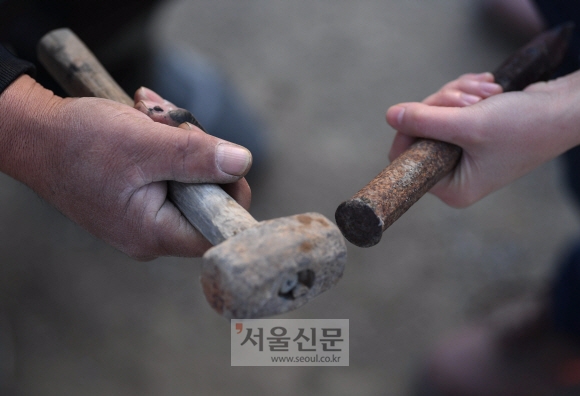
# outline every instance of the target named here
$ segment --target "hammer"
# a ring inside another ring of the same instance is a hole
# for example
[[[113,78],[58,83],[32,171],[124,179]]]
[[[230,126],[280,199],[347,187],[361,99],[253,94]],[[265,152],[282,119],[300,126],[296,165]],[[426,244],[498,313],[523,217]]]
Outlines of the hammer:
[[[338,228],[330,221],[319,213],[308,213],[261,222],[257,221],[219,186],[212,184],[188,184],[168,181],[169,198],[194,227],[214,245],[203,256],[201,283],[207,301],[220,314],[228,318],[256,318],[284,313],[299,307],[336,284],[342,276],[346,262],[346,244]],[[113,100],[133,107],[134,102],[117,84],[90,51],[71,30],[64,28],[49,32],[40,41],[37,48],[39,60],[70,96],[94,96]],[[200,127],[189,112],[187,118]]]
[[[380,240],[384,231],[391,225],[441,179],[449,173],[458,164],[462,151],[460,147],[444,142],[426,139],[418,139],[412,146],[398,157],[378,175],[350,199],[340,204],[335,213],[336,223],[348,241],[359,247],[370,247],[376,245]],[[495,82],[502,86],[504,92],[520,90],[535,82],[549,78],[561,62],[567,50],[571,34],[574,28],[573,24],[568,23],[549,30],[539,35],[512,55],[493,72]]]

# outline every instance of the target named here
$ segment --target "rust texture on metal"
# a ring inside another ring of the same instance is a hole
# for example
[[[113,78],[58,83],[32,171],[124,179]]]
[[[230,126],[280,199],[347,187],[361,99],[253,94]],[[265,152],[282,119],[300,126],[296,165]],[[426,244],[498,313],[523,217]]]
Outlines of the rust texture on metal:
[[[414,144],[350,199],[340,204],[335,213],[337,225],[347,240],[359,247],[368,247],[376,245],[380,240],[384,231],[392,224],[432,187],[455,167],[461,156],[461,148],[451,144],[432,140],[419,140]],[[506,91],[521,90],[530,84],[546,78],[553,74],[565,55],[573,28],[573,24],[566,24],[543,33],[517,51],[494,72],[495,81]]]
[[[349,200],[341,204],[336,212],[336,221],[347,240],[360,247],[371,247],[380,241],[383,231],[391,225],[446,174],[454,167],[461,155],[461,149],[457,146],[444,142],[422,139],[414,144]]]

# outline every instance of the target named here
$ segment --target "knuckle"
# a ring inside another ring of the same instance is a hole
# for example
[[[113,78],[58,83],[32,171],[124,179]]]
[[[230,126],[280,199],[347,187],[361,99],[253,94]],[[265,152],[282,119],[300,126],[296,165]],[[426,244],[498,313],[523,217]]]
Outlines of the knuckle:
[[[187,131],[187,133],[180,133],[183,131],[179,131],[178,142],[176,145],[175,159],[173,163],[174,168],[174,174],[178,174],[187,177],[196,174],[199,170],[201,165],[211,163],[211,161],[207,162],[207,158],[203,158],[203,145],[196,133],[196,131]]]
[[[193,131],[188,134],[188,136],[186,149],[187,157],[183,159],[185,160],[185,167],[188,172],[192,172],[198,169],[213,169],[216,167],[215,158],[215,148],[216,144],[211,140],[215,138],[200,131]]]
[[[526,92],[530,93],[541,92],[548,90],[550,86],[551,82],[550,82],[540,81],[542,82],[537,82],[530,85],[526,87],[523,91]]]
[[[410,112],[409,117],[411,124],[412,129],[419,132],[427,130],[430,126],[431,120],[428,113],[428,109],[424,107],[412,107]]]
[[[468,193],[442,193],[438,196],[444,203],[453,208],[458,209],[463,209],[468,207],[476,202]]]
[[[132,244],[121,248],[122,252],[128,256],[133,259],[141,262],[145,262],[150,261],[158,257],[158,255],[154,253],[149,249],[144,247],[139,244]]]

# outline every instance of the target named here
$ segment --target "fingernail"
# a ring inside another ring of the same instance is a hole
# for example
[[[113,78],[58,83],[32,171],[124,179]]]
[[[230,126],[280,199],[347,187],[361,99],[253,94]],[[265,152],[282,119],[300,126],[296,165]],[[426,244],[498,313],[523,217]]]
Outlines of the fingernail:
[[[166,101],[158,94],[154,91],[146,87],[141,87],[139,90],[141,95],[147,100],[149,100],[158,103],[165,103]]]
[[[393,106],[389,111],[391,114],[392,120],[393,118],[396,123],[395,127],[402,125],[403,118],[406,110],[406,108],[402,106]]]
[[[480,81],[485,80],[493,80],[493,76],[492,73],[488,72],[485,72],[474,75],[475,79]]]
[[[138,95],[142,98],[147,100],[151,100],[150,95],[149,97],[149,92],[150,90],[145,87],[141,86],[138,91]]]
[[[156,113],[161,113],[165,111],[164,108],[159,105],[159,103],[153,101],[145,100],[141,100],[139,103],[144,105],[149,112]]]
[[[502,89],[501,88],[498,84],[486,82],[484,82],[479,85],[483,94],[489,96],[495,94],[500,93]]]
[[[252,162],[252,157],[250,152],[245,148],[229,143],[219,143],[216,149],[216,160],[218,168],[225,173],[236,176],[242,176],[246,174]]]
[[[482,99],[479,97],[474,95],[462,93],[461,96],[462,101],[468,105],[474,104],[480,101]]]
[[[181,123],[178,127],[182,129],[189,130],[193,130],[193,125],[188,122]]]

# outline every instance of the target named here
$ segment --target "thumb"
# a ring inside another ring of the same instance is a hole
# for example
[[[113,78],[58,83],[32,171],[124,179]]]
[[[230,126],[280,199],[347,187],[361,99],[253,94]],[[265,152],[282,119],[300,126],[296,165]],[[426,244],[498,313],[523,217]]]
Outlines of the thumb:
[[[387,122],[400,133],[412,137],[439,140],[457,144],[461,136],[460,115],[463,108],[453,107],[446,107],[430,106],[425,104],[412,102],[414,103],[404,103],[393,106],[387,110]]]
[[[148,182],[168,180],[173,180],[185,183],[232,183],[246,175],[252,165],[252,156],[249,150],[243,147],[204,133],[198,128],[188,123],[183,123],[178,128],[152,122],[148,126],[154,130],[148,134],[150,139],[143,139],[140,144],[145,146],[140,148],[141,153],[146,153],[140,166]]]
[[[252,155],[250,151],[244,147],[206,134],[206,136],[216,140],[217,144],[215,150],[215,162],[219,170],[218,175],[225,174],[230,176],[234,176],[237,180],[246,175],[250,169],[253,161]],[[177,127],[189,131],[202,131],[205,135],[205,132],[196,125],[193,125],[188,122],[184,122]]]

